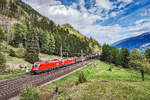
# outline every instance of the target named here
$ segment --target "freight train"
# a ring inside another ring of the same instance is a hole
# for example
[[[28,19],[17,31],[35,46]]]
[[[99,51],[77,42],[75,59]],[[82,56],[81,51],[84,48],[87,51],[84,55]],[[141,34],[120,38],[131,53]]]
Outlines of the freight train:
[[[88,57],[83,57],[73,58],[69,58],[59,59],[61,60],[57,59],[51,60],[49,61],[35,62],[32,67],[31,72],[31,73],[35,74],[48,71],[57,69],[58,68],[64,67],[69,65],[81,62],[87,60],[96,58],[96,56],[86,56]]]

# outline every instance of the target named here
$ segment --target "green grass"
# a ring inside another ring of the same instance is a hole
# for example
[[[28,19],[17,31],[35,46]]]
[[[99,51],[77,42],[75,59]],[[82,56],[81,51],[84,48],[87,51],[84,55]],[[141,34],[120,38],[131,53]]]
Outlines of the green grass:
[[[54,59],[60,59],[60,57],[58,56],[45,54],[40,53],[40,55],[39,56],[41,61],[48,61]]]
[[[20,66],[21,65],[25,65],[29,66],[28,72],[29,71],[30,71],[32,67],[32,64],[26,61],[25,60],[24,58],[20,58],[8,56],[10,55],[6,52],[3,54],[5,54],[6,60],[6,70],[4,72],[0,72],[0,81],[1,81],[14,78],[27,74],[25,70],[20,69],[19,65]],[[58,56],[44,54],[40,53],[39,56],[40,60],[42,61],[46,61],[59,58]],[[14,49],[15,51],[19,48],[15,48],[9,45],[8,48],[9,49]],[[5,42],[3,45],[7,46]]]
[[[5,80],[10,79],[24,75],[30,73],[25,71],[25,70],[18,69],[14,69],[16,70],[7,70],[1,73],[0,74],[0,81],[4,81]]]
[[[45,86],[41,88],[41,92],[44,93],[48,93],[49,96],[46,97],[51,97],[51,98],[56,96],[55,89],[57,85],[59,88],[59,95],[63,96],[66,99],[71,96],[72,100],[149,100],[150,98],[150,75],[145,75],[145,82],[141,81],[141,75],[139,71],[136,71],[122,68],[116,67],[113,68],[112,71],[108,71],[108,70],[110,67],[110,65],[100,61],[96,60],[91,64],[84,68],[64,78]],[[75,85],[78,79],[78,74],[81,72],[79,71],[83,71],[87,79],[87,82],[77,85]]]

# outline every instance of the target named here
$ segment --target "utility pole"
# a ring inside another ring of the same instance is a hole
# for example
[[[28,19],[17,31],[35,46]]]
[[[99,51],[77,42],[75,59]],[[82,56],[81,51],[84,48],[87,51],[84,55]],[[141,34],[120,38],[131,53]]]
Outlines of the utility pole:
[[[62,50],[62,43],[60,49],[60,55],[62,59],[63,56],[62,53],[63,55]]]
[[[67,59],[68,57],[68,51],[67,53]]]
[[[83,59],[83,50],[81,48],[81,56]]]
[[[9,49],[8,48],[10,37],[11,33],[10,35],[11,27],[11,22],[10,25],[7,26],[7,31],[8,29],[7,33],[8,31],[7,36],[7,47],[5,48]]]
[[[81,57],[83,63],[83,50],[81,48]]]

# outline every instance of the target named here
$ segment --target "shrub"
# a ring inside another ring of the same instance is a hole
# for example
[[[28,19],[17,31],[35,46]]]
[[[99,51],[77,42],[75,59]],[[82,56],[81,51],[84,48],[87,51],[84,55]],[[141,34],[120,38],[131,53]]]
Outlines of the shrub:
[[[75,85],[78,85],[79,83],[79,81],[77,81],[76,80]]]
[[[50,100],[51,97],[52,99],[52,94],[49,93],[49,91],[44,92],[40,93],[40,100]]]
[[[4,71],[6,67],[5,66],[6,60],[5,56],[0,53],[0,72]]]
[[[79,83],[83,83],[87,81],[85,76],[82,70],[79,74],[79,75],[78,79]]]
[[[16,52],[12,49],[10,49],[9,54],[10,56],[15,57],[16,57]]]
[[[113,64],[111,64],[109,69],[107,70],[112,71],[112,69],[113,69],[115,65]]]
[[[70,96],[67,96],[67,100],[72,100],[72,95],[68,95]]]
[[[40,100],[40,94],[38,89],[37,88],[27,87],[29,88],[25,88],[25,89],[21,91],[21,96],[20,100]]]
[[[57,99],[59,100],[65,100],[62,96]]]

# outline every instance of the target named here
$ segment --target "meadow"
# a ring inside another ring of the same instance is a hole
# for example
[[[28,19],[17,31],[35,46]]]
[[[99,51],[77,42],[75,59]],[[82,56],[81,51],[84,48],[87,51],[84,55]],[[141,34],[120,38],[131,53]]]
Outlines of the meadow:
[[[145,81],[141,81],[141,75],[140,71],[137,71],[129,69],[125,69],[120,67],[114,66],[112,67],[112,65],[97,60],[78,71],[72,74],[54,82],[50,84],[40,87],[41,95],[41,100],[45,100],[49,98],[54,99],[58,99],[63,100],[61,99],[70,100],[149,100],[150,98],[150,75],[145,74]],[[78,76],[81,71],[83,72],[88,82],[76,84],[78,80]],[[56,86],[58,89],[58,93],[56,93]],[[108,68],[113,68],[111,72]]]
[[[8,54],[4,54],[6,55],[6,70],[2,72],[0,72],[0,81],[6,80],[14,78],[25,75],[25,74],[29,74],[32,67],[32,64],[26,61],[25,60],[24,58],[20,58],[9,56]],[[40,53],[39,55],[40,61],[48,61],[53,59],[57,59],[61,58],[59,56],[44,54],[45,53]],[[21,65],[27,65],[28,67],[28,72],[26,72],[26,69],[21,69],[19,66]]]

